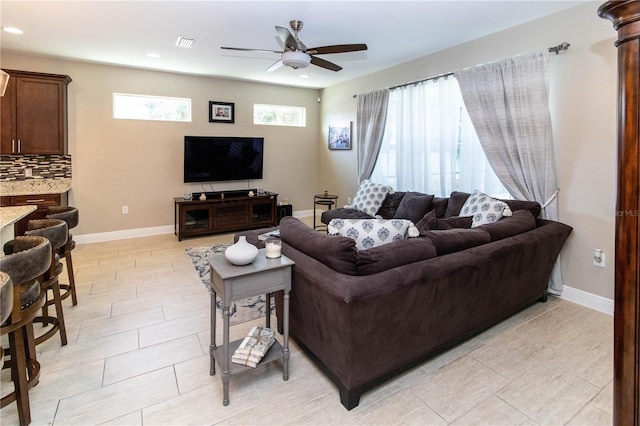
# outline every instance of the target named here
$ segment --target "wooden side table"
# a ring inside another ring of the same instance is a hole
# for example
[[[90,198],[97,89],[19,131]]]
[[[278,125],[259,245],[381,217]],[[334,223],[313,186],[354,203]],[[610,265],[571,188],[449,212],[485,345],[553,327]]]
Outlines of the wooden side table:
[[[232,264],[222,255],[216,255],[209,258],[211,277],[211,314],[210,375],[215,375],[215,366],[216,360],[223,371],[221,377],[223,385],[223,405],[229,405],[229,383],[230,377],[254,368],[231,362],[231,356],[241,343],[243,338],[233,342],[229,342],[229,324],[230,306],[232,302],[261,294],[266,294],[266,327],[270,327],[271,296],[273,292],[283,290],[284,294],[283,313],[283,345],[276,341],[258,365],[261,366],[282,359],[283,363],[283,380],[288,380],[288,364],[290,356],[289,347],[289,294],[291,287],[291,273],[292,267],[295,263],[284,255],[275,259],[269,259],[265,257],[265,249],[260,249],[257,257],[251,264],[243,266],[236,266]],[[222,346],[216,346],[216,294],[220,297],[223,307],[223,341]]]
[[[325,225],[316,225],[316,206],[327,206],[330,211],[333,206],[337,204],[338,195],[330,194],[324,193],[326,194],[318,194],[314,195],[314,213],[313,217],[314,223],[314,229],[325,229]]]

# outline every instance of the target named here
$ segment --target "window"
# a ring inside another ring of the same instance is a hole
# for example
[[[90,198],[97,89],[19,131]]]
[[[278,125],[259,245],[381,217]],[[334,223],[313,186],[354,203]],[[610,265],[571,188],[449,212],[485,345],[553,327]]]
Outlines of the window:
[[[113,119],[120,119],[150,120],[163,121],[168,121],[191,122],[191,98],[178,98],[118,93],[113,93]]]
[[[371,177],[375,182],[387,184],[399,191],[417,191],[447,197],[453,191],[472,192],[476,189],[500,198],[511,198],[493,171],[486,158],[463,102],[457,80],[451,76],[399,88],[390,92],[385,132],[380,152]]]
[[[275,105],[254,104],[254,110],[253,119],[254,124],[263,125],[287,126],[300,127],[306,127],[306,108],[302,107]]]

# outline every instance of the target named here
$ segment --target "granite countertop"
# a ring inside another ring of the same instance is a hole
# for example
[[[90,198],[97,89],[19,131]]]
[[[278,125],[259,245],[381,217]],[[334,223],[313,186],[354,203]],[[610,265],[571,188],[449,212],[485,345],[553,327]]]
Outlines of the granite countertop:
[[[0,207],[0,229],[4,228],[7,226],[15,224],[18,221],[37,209],[37,207],[33,205],[27,206],[3,207]]]
[[[10,181],[0,181],[0,194],[4,196],[30,195],[43,194],[50,194],[65,193],[71,189],[71,178],[62,178],[60,179],[34,179]]]

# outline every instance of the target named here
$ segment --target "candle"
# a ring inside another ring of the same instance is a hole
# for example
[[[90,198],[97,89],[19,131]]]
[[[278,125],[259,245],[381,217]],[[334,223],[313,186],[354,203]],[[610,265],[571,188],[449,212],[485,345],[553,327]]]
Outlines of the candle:
[[[265,247],[265,256],[268,258],[277,258],[281,257],[281,241],[279,240],[271,240],[266,242]]]

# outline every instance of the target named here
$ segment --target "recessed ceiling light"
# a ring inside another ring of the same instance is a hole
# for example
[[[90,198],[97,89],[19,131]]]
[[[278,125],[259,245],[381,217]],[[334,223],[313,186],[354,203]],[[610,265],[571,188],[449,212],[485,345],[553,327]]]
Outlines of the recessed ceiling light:
[[[147,55],[148,57],[156,59],[161,58],[161,55],[160,55],[156,53],[147,53]]]
[[[2,27],[2,29],[6,32],[13,34],[23,34],[23,31],[17,28],[13,27]]]
[[[310,76],[306,74],[302,74],[298,77],[305,79],[308,79],[309,77]]]
[[[184,36],[179,36],[177,40],[175,45],[179,47],[191,48],[196,39]]]

